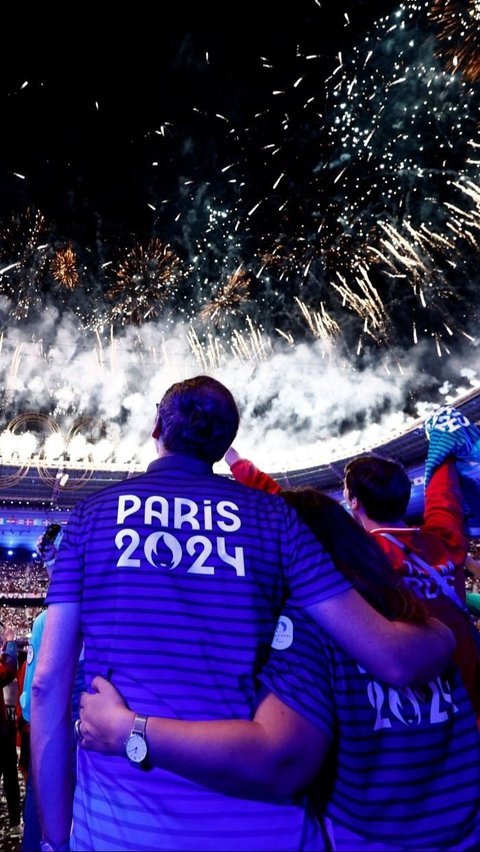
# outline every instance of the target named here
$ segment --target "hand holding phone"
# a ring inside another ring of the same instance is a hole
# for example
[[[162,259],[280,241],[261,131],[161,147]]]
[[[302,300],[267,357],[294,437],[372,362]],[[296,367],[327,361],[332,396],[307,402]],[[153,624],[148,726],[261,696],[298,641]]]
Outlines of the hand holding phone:
[[[55,558],[57,551],[54,543],[61,530],[61,525],[57,523],[50,523],[48,526],[44,534],[40,538],[37,543],[37,549],[41,556],[46,561],[50,561]]]

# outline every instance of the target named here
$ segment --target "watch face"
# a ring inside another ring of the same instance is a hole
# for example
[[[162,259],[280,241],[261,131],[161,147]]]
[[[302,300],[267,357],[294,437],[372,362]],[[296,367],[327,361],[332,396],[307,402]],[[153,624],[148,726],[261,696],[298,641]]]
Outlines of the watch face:
[[[128,737],[125,745],[126,753],[129,760],[135,763],[141,763],[147,755],[147,745],[145,739],[140,734],[134,733]]]

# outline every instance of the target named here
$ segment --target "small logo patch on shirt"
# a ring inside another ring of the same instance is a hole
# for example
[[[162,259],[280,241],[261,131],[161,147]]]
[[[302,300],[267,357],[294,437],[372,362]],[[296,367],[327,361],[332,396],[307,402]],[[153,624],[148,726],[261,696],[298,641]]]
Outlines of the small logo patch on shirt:
[[[279,619],[275,630],[275,634],[272,642],[271,647],[278,650],[283,650],[289,647],[293,641],[293,624],[290,618],[282,614]]]
[[[29,666],[32,662],[34,658],[34,647],[30,644],[28,645],[27,654],[27,663]]]

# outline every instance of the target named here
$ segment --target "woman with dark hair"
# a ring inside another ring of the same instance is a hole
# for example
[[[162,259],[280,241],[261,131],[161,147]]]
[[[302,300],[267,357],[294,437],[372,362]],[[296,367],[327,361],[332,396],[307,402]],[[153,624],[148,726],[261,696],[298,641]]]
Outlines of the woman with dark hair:
[[[464,850],[477,848],[480,841],[480,740],[472,708],[456,667],[452,665],[440,676],[418,688],[395,689],[371,677],[300,609],[291,606],[280,615],[269,658],[261,673],[257,712],[252,721],[228,720],[185,721],[173,718],[149,717],[146,729],[150,763],[225,794],[250,799],[298,798],[308,792],[307,801],[324,827],[324,848],[354,852],[393,852],[397,850]],[[424,623],[427,617],[420,600],[405,586],[374,539],[336,501],[312,488],[281,491],[276,483],[258,471],[263,487],[281,494],[313,531],[353,586],[386,618]],[[135,715],[112,684],[100,677],[93,679],[91,692],[81,697],[80,747],[114,755],[121,755]]]

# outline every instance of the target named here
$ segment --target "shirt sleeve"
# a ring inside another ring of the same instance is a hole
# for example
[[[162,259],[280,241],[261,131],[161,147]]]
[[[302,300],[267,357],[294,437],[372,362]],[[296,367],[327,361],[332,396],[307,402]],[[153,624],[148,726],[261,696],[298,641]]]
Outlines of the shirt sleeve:
[[[330,555],[308,527],[297,515],[294,509],[281,499],[284,513],[283,531],[284,551],[284,570],[287,586],[289,603],[296,607],[308,607],[351,589],[351,584],[336,566]]]
[[[432,533],[442,541],[449,550],[451,559],[457,564],[464,562],[467,554],[468,544],[464,529],[464,518],[463,499],[456,467],[454,460],[450,458],[441,464],[434,472],[426,489],[425,497],[424,523],[421,531]]]
[[[5,657],[5,661],[17,670],[18,664],[18,659],[17,646],[15,640],[9,640],[5,645],[3,652]]]
[[[293,605],[301,607],[308,606],[350,589],[351,585],[335,566],[330,556],[308,528],[298,517],[295,511],[285,504],[284,509],[285,514],[284,535],[284,563],[288,589],[289,600]],[[245,485],[274,494],[281,494],[283,488],[265,473],[261,471],[248,459],[239,459],[230,466],[235,479]]]
[[[278,493],[282,490],[279,484],[267,474],[258,469],[249,459],[239,459],[232,464],[230,468],[233,475],[236,480],[248,486],[271,493]]]
[[[288,607],[279,618],[271,648],[269,659],[259,675],[260,681],[283,702],[326,733],[329,738],[333,741],[335,715],[334,711],[333,678],[333,661],[329,639],[305,614]]]
[[[64,532],[59,550],[52,569],[52,575],[45,600],[47,605],[58,602],[63,603],[78,603],[82,601],[83,583],[83,565],[84,561],[83,550],[85,538],[85,530],[86,526],[83,520],[83,506],[80,502],[72,512]]]
[[[23,717],[26,722],[30,722],[31,688],[43,634],[46,612],[42,612],[35,620],[33,624],[31,636],[27,652],[27,658],[22,692],[19,699]]]

